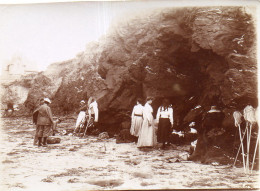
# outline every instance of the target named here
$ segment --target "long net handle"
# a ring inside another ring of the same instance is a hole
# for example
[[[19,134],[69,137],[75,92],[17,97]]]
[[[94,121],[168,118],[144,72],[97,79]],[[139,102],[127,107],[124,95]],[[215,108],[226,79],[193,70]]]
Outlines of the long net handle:
[[[236,158],[234,162],[233,166],[235,166],[237,159],[238,156],[240,151],[240,148],[243,147],[243,142],[245,135],[247,131],[247,128],[246,128],[243,134],[242,140],[241,141],[240,146],[237,153]],[[243,162],[244,168],[245,170],[244,156],[243,150],[242,152]]]
[[[252,172],[254,164],[256,153],[259,140],[259,131],[258,134],[256,144],[254,153],[253,158],[252,164],[251,171]]]
[[[247,160],[246,165],[246,169],[249,173],[250,165],[250,157],[249,159],[250,155],[249,157],[250,153],[250,147],[251,137],[252,123],[250,123],[250,127],[248,133],[247,149]]]

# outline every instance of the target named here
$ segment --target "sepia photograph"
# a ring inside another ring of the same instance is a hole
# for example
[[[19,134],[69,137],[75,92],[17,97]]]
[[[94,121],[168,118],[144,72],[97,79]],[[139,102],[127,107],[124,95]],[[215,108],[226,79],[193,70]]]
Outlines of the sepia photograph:
[[[0,126],[0,191],[76,191],[99,190],[196,190],[201,189],[236,190],[259,190],[259,124],[258,109],[259,15],[259,1],[203,1],[199,2],[170,0],[143,0],[139,1],[93,1],[22,3],[0,3],[0,97],[1,101]]]

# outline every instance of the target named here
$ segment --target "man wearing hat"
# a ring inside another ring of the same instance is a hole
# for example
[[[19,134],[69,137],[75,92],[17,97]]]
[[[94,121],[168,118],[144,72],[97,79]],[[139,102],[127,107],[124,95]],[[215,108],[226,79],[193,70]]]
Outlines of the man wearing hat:
[[[49,105],[51,102],[49,98],[44,98],[44,103],[37,109],[38,113],[37,122],[37,127],[36,134],[38,138],[38,146],[47,146],[47,138],[49,135],[51,130],[51,126],[54,122],[53,121],[53,117],[52,112],[49,106]]]
[[[39,107],[44,104],[44,98],[41,98],[37,106],[36,107],[36,108],[33,113],[33,122],[36,126],[36,130],[37,128],[37,121],[38,115]],[[37,145],[38,141],[37,133],[35,133],[35,135],[33,145]]]
[[[208,136],[207,135],[210,131],[218,129],[221,129],[223,120],[225,116],[225,115],[222,111],[217,108],[217,106],[211,106],[211,108],[205,115],[203,119],[203,139],[205,143],[206,147],[206,150],[210,143],[210,140]]]

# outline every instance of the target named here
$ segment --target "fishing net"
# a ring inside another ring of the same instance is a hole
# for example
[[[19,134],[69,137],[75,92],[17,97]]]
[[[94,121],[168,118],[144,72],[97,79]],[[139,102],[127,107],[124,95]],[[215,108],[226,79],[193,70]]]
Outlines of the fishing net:
[[[249,105],[245,107],[244,110],[244,119],[248,122],[252,124],[257,122],[256,117],[255,109],[251,106]]]
[[[235,126],[238,127],[242,122],[242,115],[239,111],[235,111],[233,114],[233,115],[235,122]]]

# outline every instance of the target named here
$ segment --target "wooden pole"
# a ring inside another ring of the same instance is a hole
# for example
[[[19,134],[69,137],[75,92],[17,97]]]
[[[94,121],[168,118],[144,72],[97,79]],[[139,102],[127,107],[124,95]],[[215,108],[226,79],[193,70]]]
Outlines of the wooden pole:
[[[248,129],[247,134],[247,149],[246,162],[246,172],[248,171],[249,157],[248,159],[249,149],[249,143],[248,145],[249,141],[249,135],[248,122],[246,122],[246,128]]]
[[[250,121],[250,128],[249,135],[249,139],[248,152],[248,157],[247,155],[248,159],[248,170],[250,173],[250,157],[249,159],[250,155],[250,148],[251,136],[252,128],[252,124]]]
[[[258,134],[256,144],[254,153],[253,158],[251,170],[251,174],[252,173],[255,159],[257,148],[259,140],[259,132]]]
[[[241,144],[242,149],[242,153],[243,165],[243,166],[245,170],[245,165],[244,152],[243,140],[241,134],[241,129],[239,124],[239,132]],[[245,131],[246,131],[246,130],[245,129]]]
[[[233,166],[235,166],[235,164],[237,160],[238,154],[239,156],[240,149],[243,145],[243,141],[246,133],[247,132],[247,128],[246,128],[243,134],[243,136],[241,140],[240,138],[241,143],[240,141],[240,146],[237,153]],[[244,159],[245,161],[244,156],[244,151],[242,151],[243,162],[244,172],[245,170],[245,162]]]

